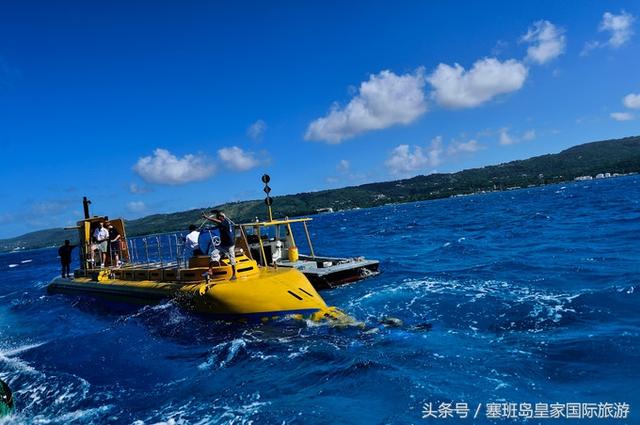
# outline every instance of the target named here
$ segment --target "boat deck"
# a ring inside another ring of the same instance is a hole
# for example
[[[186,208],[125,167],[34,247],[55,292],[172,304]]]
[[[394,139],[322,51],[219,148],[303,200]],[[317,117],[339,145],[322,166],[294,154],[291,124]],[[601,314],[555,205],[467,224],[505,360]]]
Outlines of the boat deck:
[[[353,282],[378,273],[379,261],[360,258],[314,257],[301,255],[297,261],[290,261],[286,259],[282,259],[277,262],[278,267],[286,267],[295,268],[302,272],[311,282],[316,289],[326,289]]]

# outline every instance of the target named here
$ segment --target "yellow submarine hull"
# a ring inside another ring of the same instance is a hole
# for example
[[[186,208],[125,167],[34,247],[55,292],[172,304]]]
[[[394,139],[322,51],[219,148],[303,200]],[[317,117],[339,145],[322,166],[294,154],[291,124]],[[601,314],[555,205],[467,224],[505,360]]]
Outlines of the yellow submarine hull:
[[[174,299],[183,306],[198,313],[208,314],[221,319],[249,319],[266,320],[278,317],[293,315],[315,319],[341,319],[345,315],[333,307],[328,307],[304,275],[296,269],[274,269],[254,267],[248,272],[239,272],[236,280],[229,280],[231,267],[225,266],[216,269],[225,272],[217,274],[219,278],[208,281],[202,280],[190,282],[178,281],[132,280],[114,278],[110,271],[96,271],[93,275],[86,277],[76,277],[72,279],[54,278],[48,286],[48,293],[80,294],[96,296],[137,304],[154,304],[167,299]]]

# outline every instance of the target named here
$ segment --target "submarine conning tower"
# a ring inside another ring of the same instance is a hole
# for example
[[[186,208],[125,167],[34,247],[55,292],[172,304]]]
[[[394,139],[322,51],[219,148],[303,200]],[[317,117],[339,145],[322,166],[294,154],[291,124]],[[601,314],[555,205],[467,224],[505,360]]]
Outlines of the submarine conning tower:
[[[96,269],[95,248],[95,242],[92,237],[95,231],[100,225],[100,223],[108,223],[114,226],[121,236],[119,253],[121,261],[129,262],[130,258],[124,221],[122,218],[111,219],[107,216],[91,216],[89,206],[91,202],[85,195],[83,198],[83,207],[84,219],[77,222],[75,228],[78,232],[80,263],[80,268],[76,274],[85,275],[88,270]],[[109,267],[114,266],[112,257],[108,257],[105,266]]]

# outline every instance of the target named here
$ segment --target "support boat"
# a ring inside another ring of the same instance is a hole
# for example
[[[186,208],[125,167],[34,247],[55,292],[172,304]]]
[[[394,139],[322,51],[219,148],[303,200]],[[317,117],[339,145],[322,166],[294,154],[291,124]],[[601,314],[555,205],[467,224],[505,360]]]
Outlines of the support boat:
[[[379,274],[379,261],[362,257],[338,257],[317,255],[314,248],[308,226],[312,219],[308,217],[294,218],[273,219],[272,207],[273,199],[269,195],[271,189],[268,184],[271,176],[264,174],[261,179],[265,186],[263,191],[267,194],[265,201],[267,208],[268,219],[261,221],[257,219],[253,222],[240,224],[243,245],[247,248],[250,256],[258,261],[259,265],[269,265],[281,268],[290,268],[298,270],[304,274],[316,289],[327,289],[354,282]],[[294,227],[303,228],[308,253],[301,254],[293,232]]]

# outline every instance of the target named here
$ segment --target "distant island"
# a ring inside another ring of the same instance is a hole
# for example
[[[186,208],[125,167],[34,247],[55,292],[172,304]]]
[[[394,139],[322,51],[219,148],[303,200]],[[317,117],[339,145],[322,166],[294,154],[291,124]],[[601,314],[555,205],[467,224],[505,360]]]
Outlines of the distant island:
[[[537,186],[574,180],[585,180],[640,172],[640,135],[626,138],[588,143],[572,147],[556,154],[549,154],[492,166],[465,170],[454,173],[440,173],[392,181],[366,184],[336,189],[274,197],[274,217],[310,215],[325,211],[335,211],[379,206],[391,203],[401,203],[442,198],[453,196]],[[126,222],[128,237],[164,232],[185,230],[190,223],[200,222],[201,208],[187,211],[165,214],[157,214]],[[58,245],[65,239],[76,239],[76,231],[55,228],[31,232],[17,237],[0,240],[0,252],[22,249],[32,249]],[[218,206],[237,222],[251,221],[256,217],[263,217],[265,209],[263,199],[222,204]]]

